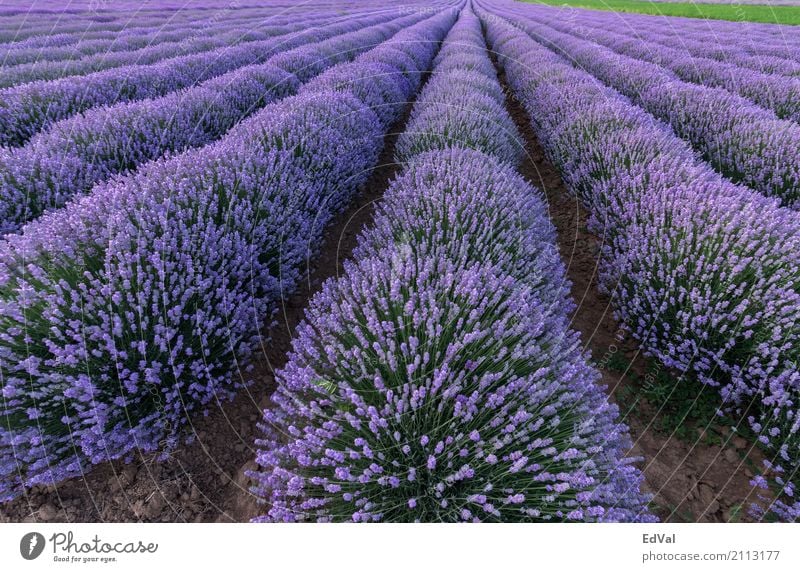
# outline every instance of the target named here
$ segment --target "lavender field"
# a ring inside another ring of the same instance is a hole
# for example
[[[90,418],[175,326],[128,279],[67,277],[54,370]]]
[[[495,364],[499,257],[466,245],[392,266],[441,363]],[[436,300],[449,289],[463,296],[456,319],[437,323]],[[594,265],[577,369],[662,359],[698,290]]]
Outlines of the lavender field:
[[[396,5],[363,1],[26,2],[11,0],[0,7],[0,522],[797,522],[800,514],[800,27],[563,8],[508,0],[413,0]]]

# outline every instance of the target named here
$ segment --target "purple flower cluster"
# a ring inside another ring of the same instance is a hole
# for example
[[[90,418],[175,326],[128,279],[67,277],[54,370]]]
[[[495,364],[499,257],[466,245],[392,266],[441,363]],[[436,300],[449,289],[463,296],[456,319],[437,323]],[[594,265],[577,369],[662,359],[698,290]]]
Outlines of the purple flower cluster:
[[[131,65],[81,76],[63,78],[52,81],[39,81],[0,90],[0,145],[21,146],[36,133],[55,122],[90,108],[115,103],[158,97],[212,78],[241,67],[265,62],[278,52],[301,46],[327,38],[332,34],[342,34],[391,20],[396,14],[378,14],[351,18],[332,24],[321,37],[315,28],[285,37],[276,37],[222,48],[208,52],[171,58],[152,65]],[[311,51],[306,56],[310,63],[325,62],[321,54]],[[336,54],[337,45],[330,45],[328,55]],[[313,73],[307,64],[299,68],[305,73]],[[307,80],[298,71],[297,76],[302,81]],[[277,60],[278,67],[284,67]]]
[[[679,49],[698,57],[711,59],[764,73],[800,77],[800,40],[793,27],[713,20],[698,21],[693,19],[661,18],[631,14],[596,12],[573,12],[569,14],[569,19],[579,23],[583,28],[613,29],[620,33],[635,30],[637,37],[674,49]],[[549,11],[549,22],[559,21],[559,14],[555,11]],[[538,11],[527,11],[526,16],[535,16]]]
[[[272,29],[281,19],[273,7],[262,11],[241,14],[238,10],[231,18],[220,17],[211,25],[206,21],[199,22],[195,19],[183,22],[179,14],[172,13],[169,17],[169,23],[164,23],[165,17],[161,17],[156,21],[148,22],[129,16],[131,24],[118,31],[106,31],[89,33],[98,37],[87,38],[82,34],[63,45],[40,45],[45,41],[52,41],[53,35],[36,36],[37,43],[18,42],[7,45],[0,45],[0,61],[4,67],[11,68],[28,64],[43,64],[49,66],[56,62],[62,62],[62,65],[71,65],[72,61],[82,60],[100,54],[112,57],[118,52],[127,52],[159,46],[166,43],[184,42],[210,30],[227,27],[233,30],[236,24],[250,23],[251,30],[254,23],[268,23]],[[256,39],[263,39],[262,32],[243,29],[240,35]],[[290,19],[284,27],[287,34],[292,28]],[[34,70],[33,65],[25,69]],[[297,21],[297,15],[293,15],[294,20]]]
[[[385,129],[375,113],[349,92],[304,91],[270,106],[236,126],[219,142],[170,158],[150,162],[135,174],[95,187],[92,193],[26,226],[22,235],[10,235],[0,246],[0,366],[3,423],[0,429],[0,498],[10,498],[32,484],[56,482],[77,474],[88,463],[126,457],[134,451],[168,451],[177,441],[188,414],[233,394],[266,318],[274,312],[278,299],[295,285],[302,264],[319,243],[325,222],[346,203],[376,164]],[[450,9],[417,16],[421,20],[375,48],[373,52],[401,50],[421,62],[450,28],[455,16]]]
[[[712,88],[681,81],[675,73],[663,67],[618,53],[603,46],[554,29],[560,24],[544,24],[536,20],[526,18],[514,11],[505,11],[527,32],[539,42],[564,56],[605,83],[629,97],[639,106],[670,125],[677,134],[691,143],[718,172],[735,182],[742,183],[768,196],[778,197],[784,205],[798,208],[800,197],[800,125],[792,121],[779,119],[774,112],[756,105],[751,101],[720,88]],[[793,91],[787,94],[785,104],[796,111],[796,98]],[[765,97],[775,97],[778,87],[766,92]]]
[[[769,472],[788,499],[798,485],[797,469],[800,464],[800,430],[797,413],[800,390],[800,273],[800,222],[797,214],[750,190],[727,181],[696,157],[691,148],[667,127],[583,71],[530,38],[516,22],[512,25],[497,14],[506,14],[498,8],[481,12],[492,48],[497,52],[510,84],[528,112],[542,144],[569,187],[592,212],[591,228],[606,239],[601,258],[602,285],[612,294],[617,315],[646,350],[668,365],[719,388],[728,408],[735,409],[754,401],[759,406],[750,423],[773,458]]]
[[[271,102],[296,92],[300,85],[294,74],[309,75],[306,58],[315,61],[314,70],[324,69],[368,50],[409,24],[420,19],[412,15],[343,34],[338,23],[316,29],[316,37],[335,36],[316,44],[302,46],[275,56],[265,63],[241,68],[207,81],[196,87],[159,98],[98,108],[59,122],[37,135],[22,148],[0,149],[0,233],[16,232],[24,223],[37,217],[45,210],[63,206],[67,200],[115,174],[135,169],[138,165],[166,154],[204,145],[221,137],[236,123]],[[288,65],[295,54],[304,58],[294,66]]]
[[[262,425],[256,491],[270,507],[260,521],[651,521],[640,489],[641,475],[623,456],[629,445],[626,428],[616,422],[617,412],[596,383],[598,375],[586,363],[576,332],[568,330],[569,290],[542,197],[515,172],[502,145],[494,156],[453,143],[448,149],[404,151],[405,171],[390,185],[372,226],[363,232],[342,277],[327,282],[311,302],[294,342],[288,365],[277,374],[278,388]],[[472,67],[459,71],[451,63],[486,56],[478,20],[465,8],[442,48],[430,81],[415,104],[412,123],[426,131],[416,106],[431,110],[444,95],[432,82],[450,82],[454,76],[467,79],[451,86],[469,102],[498,95],[493,69],[490,78]],[[502,127],[495,125],[495,137],[506,137]]]
[[[436,61],[432,76],[419,96],[405,130],[398,138],[395,157],[401,163],[422,152],[453,147],[477,149],[514,165],[518,163],[524,152],[520,136],[513,121],[506,110],[504,99],[495,71],[486,51],[479,23],[473,14],[469,20],[465,11],[460,22],[451,32]]]
[[[8,0],[1,9],[3,18],[0,22],[0,49],[22,49],[54,46],[81,47],[82,42],[121,37],[128,42],[127,36],[162,30],[165,35],[175,29],[191,26],[201,30],[208,27],[209,21],[218,22],[247,18],[258,24],[257,18],[268,18],[286,12],[287,4],[283,2],[268,0],[255,7],[235,7],[227,4],[224,12],[217,10],[209,13],[208,6],[202,7],[193,2],[191,7],[184,5],[168,7],[163,0],[158,7],[151,5],[143,11],[141,4],[129,3],[129,8],[124,8],[119,1],[114,3],[115,10],[100,14],[95,11],[80,10],[73,2],[69,7],[58,0],[53,1],[52,11],[40,11],[44,0],[36,0],[36,7],[26,6],[16,15],[9,13]],[[330,11],[339,3],[331,1],[321,1],[315,4],[315,9]],[[352,1],[348,6],[359,8],[357,3]]]
[[[398,69],[387,64],[368,61],[357,61],[353,63],[339,64],[307,84],[303,90],[309,93],[318,92],[324,93],[331,92],[349,93],[357,98],[367,107],[373,111],[386,129],[394,123],[404,108],[409,98],[416,92],[416,88]]]
[[[114,36],[151,32],[156,28],[164,27],[167,34],[173,27],[185,24],[187,13],[178,16],[173,20],[168,13],[158,12],[154,13],[140,13],[135,16],[126,16],[124,20],[114,19],[101,21],[72,14],[65,18],[38,15],[32,19],[30,12],[19,19],[4,16],[0,24],[0,49],[9,50],[24,50],[36,48],[65,47],[82,47],[83,42],[92,42],[96,40],[111,40]]]
[[[202,35],[193,36],[191,28],[185,32],[185,37],[169,42],[162,42],[131,50],[94,54],[80,59],[56,61],[48,60],[48,51],[43,51],[38,59],[32,63],[10,66],[7,62],[0,70],[0,89],[19,84],[40,80],[51,80],[69,76],[83,75],[109,69],[131,65],[148,65],[166,59],[188,54],[196,54],[252,41],[263,41],[275,36],[295,32],[333,18],[329,15],[311,18],[303,24],[298,24],[296,15],[284,18],[284,23],[279,19],[263,30],[252,30],[254,22],[250,18],[232,23],[225,23],[208,28]],[[285,25],[294,22],[291,27]]]
[[[311,303],[294,343],[289,364],[278,375],[279,387],[265,416],[257,461],[262,466],[257,491],[269,505],[264,521],[611,521],[650,520],[640,488],[641,475],[623,456],[629,445],[624,427],[615,422],[617,412],[596,384],[597,374],[587,366],[576,334],[567,330],[566,287],[544,201],[507,164],[474,150],[450,149],[425,153],[410,161],[405,172],[391,185],[372,228],[362,234],[354,261],[347,263],[343,277],[327,283]]]
[[[684,50],[650,41],[651,28],[647,26],[636,26],[637,37],[600,28],[602,18],[582,17],[568,24],[553,21],[544,13],[534,19],[556,29],[591,41],[633,58],[646,61],[668,69],[682,80],[711,87],[718,87],[739,95],[775,112],[778,117],[795,121],[800,120],[800,78],[796,78],[744,69],[734,64],[709,58],[691,55]]]

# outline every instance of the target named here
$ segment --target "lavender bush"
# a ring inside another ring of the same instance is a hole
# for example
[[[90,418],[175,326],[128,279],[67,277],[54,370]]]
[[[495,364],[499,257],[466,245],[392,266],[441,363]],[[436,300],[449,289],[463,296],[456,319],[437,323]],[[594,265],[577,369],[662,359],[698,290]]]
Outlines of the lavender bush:
[[[734,185],[719,176],[668,128],[612,90],[531,39],[523,31],[498,17],[498,11],[482,13],[492,48],[497,51],[511,85],[525,107],[549,157],[561,171],[566,183],[592,211],[591,229],[607,238],[601,257],[603,286],[612,294],[616,312],[645,349],[666,364],[719,388],[728,409],[737,410],[755,400],[757,412],[750,421],[773,461],[768,469],[779,496],[790,501],[774,505],[784,517],[791,514],[791,499],[798,484],[797,469],[799,465],[797,407],[800,374],[797,367],[800,330],[799,226],[796,214],[745,187]]]
[[[792,26],[768,26],[752,23],[734,23],[716,20],[695,21],[675,18],[658,18],[632,14],[572,11],[568,20],[580,25],[582,32],[590,32],[595,29],[634,35],[639,42],[642,38],[668,48],[683,50],[695,56],[712,59],[745,68],[771,74],[797,76],[800,71],[798,52],[800,41]],[[546,15],[550,23],[558,23],[559,19],[553,11],[546,8],[530,6],[525,9],[525,17],[536,18]]]
[[[353,63],[338,64],[305,86],[305,92],[347,92],[355,96],[366,106],[374,111],[386,129],[394,123],[407,102],[407,98],[412,94],[412,89],[407,79],[394,68],[386,64],[357,61]]]
[[[299,268],[320,241],[322,227],[367,177],[380,152],[384,128],[375,114],[351,94],[332,91],[302,93],[270,106],[236,126],[216,144],[148,164],[135,174],[97,187],[90,194],[28,225],[20,235],[10,235],[0,246],[0,361],[4,421],[0,434],[0,496],[6,499],[37,483],[53,483],[77,474],[88,463],[129,456],[133,450],[165,452],[179,439],[187,414],[230,396],[259,336],[260,326],[299,277]],[[418,33],[434,44],[443,37],[455,18],[447,9],[402,31],[378,48],[430,51],[407,39]]]
[[[419,88],[423,73],[412,58],[408,54],[398,47],[388,47],[385,49],[368,53],[359,60],[368,63],[375,63],[388,65],[399,69],[414,92]]]
[[[524,151],[516,126],[506,110],[494,67],[487,55],[477,20],[453,29],[437,59],[433,74],[414,107],[405,130],[397,140],[395,157],[398,162],[404,162],[425,151],[455,147],[476,149],[497,157],[513,165],[518,163]],[[473,81],[464,81],[464,74],[469,74]]]
[[[96,106],[156,97],[193,85],[243,66],[263,63],[277,52],[320,40],[316,30],[310,29],[287,38],[277,37],[219,49],[210,52],[176,57],[148,66],[126,66],[73,78],[68,77],[52,81],[39,81],[0,90],[0,145],[21,146],[36,133],[54,122]],[[391,20],[394,15],[371,15],[350,19],[334,24],[328,33],[341,34]],[[320,59],[321,54],[313,53],[308,56],[314,63]],[[297,76],[302,82],[308,78]],[[330,53],[336,53],[333,45]],[[281,68],[280,62],[274,62]]]
[[[184,6],[180,11],[164,6],[162,1],[162,9],[140,11],[140,4],[127,13],[119,12],[115,15],[107,13],[100,19],[96,14],[88,15],[84,12],[65,11],[62,3],[56,7],[62,10],[36,13],[27,9],[15,18],[4,11],[0,27],[0,46],[4,49],[78,45],[81,41],[139,34],[160,29],[167,33],[174,29],[193,25],[204,30],[208,25],[208,10],[202,8],[198,10]],[[255,21],[279,14],[284,10],[284,6],[276,2],[265,2],[262,6],[240,9],[222,14],[215,10],[215,21],[233,20],[245,17]],[[317,7],[330,10],[339,7],[329,2],[318,2]]]
[[[354,262],[348,263],[342,278],[327,283],[312,302],[295,341],[289,364],[280,372],[273,407],[266,410],[258,462],[262,467],[258,491],[269,502],[269,512],[261,520],[445,521],[650,520],[638,488],[642,476],[622,457],[628,446],[625,428],[616,423],[616,409],[609,405],[579,349],[577,334],[566,330],[566,314],[551,311],[568,303],[545,303],[537,291],[566,292],[562,272],[548,272],[555,255],[551,228],[541,198],[507,166],[474,150],[448,150],[420,155],[390,187],[373,228],[362,235]],[[530,284],[512,275],[524,266],[524,274],[539,276]]]
[[[630,37],[612,32],[592,31],[579,35],[626,55],[656,64],[673,72],[676,76],[685,81],[711,87],[719,87],[750,100],[763,107],[772,111],[781,119],[789,119],[797,123],[800,119],[800,79],[745,69],[735,64],[697,56],[690,56],[684,51],[645,40],[634,40]],[[575,30],[558,26],[556,28],[576,34]]]
[[[93,184],[108,179],[111,175],[132,170],[142,163],[166,154],[204,145],[224,135],[234,124],[271,102],[296,92],[299,85],[295,73],[305,77],[366,51],[420,17],[414,15],[336,36],[315,44],[299,47],[275,56],[265,63],[241,68],[205,82],[194,88],[177,92],[161,98],[100,108],[57,123],[35,137],[25,147],[0,150],[0,233],[15,232],[26,222],[35,218],[46,210],[62,206],[75,195],[89,190]],[[339,32],[339,24],[315,29],[316,36],[323,38]]]
[[[48,53],[43,54],[35,62],[11,66],[7,63],[0,70],[0,88],[41,80],[51,80],[69,76],[77,76],[129,65],[150,65],[166,59],[189,54],[197,54],[229,46],[242,44],[252,41],[263,41],[275,36],[302,30],[302,25],[296,24],[290,28],[279,22],[277,27],[272,26],[258,31],[251,31],[254,22],[246,20],[235,25],[226,25],[216,26],[205,30],[202,36],[187,36],[171,42],[163,42],[127,51],[106,52],[75,60],[61,61],[46,60]],[[314,18],[304,26],[319,24],[319,20]]]
[[[111,57],[118,52],[129,52],[176,42],[184,42],[189,38],[194,38],[208,30],[215,28],[204,21],[161,23],[154,26],[132,20],[131,25],[118,32],[101,32],[101,37],[89,38],[80,35],[65,45],[32,45],[10,46],[0,45],[0,60],[4,67],[13,68],[17,66],[27,66],[32,72],[38,64],[49,66],[57,62],[63,65],[73,65],[71,62],[96,57],[99,53]],[[281,24],[282,18],[268,10],[260,15],[251,13],[217,21],[218,26],[233,29],[238,25],[248,23],[251,29],[258,23],[267,24],[278,33],[287,33],[297,28],[291,22],[297,19],[296,14],[286,19],[286,24]],[[241,35],[258,39],[264,39],[259,31],[243,29]],[[36,36],[37,40],[52,38],[58,34]],[[314,22],[314,17],[309,17],[309,21]],[[324,18],[328,14],[320,14]]]
[[[766,195],[779,197],[784,205],[795,207],[800,196],[800,125],[777,117],[773,112],[757,106],[740,96],[719,88],[710,88],[681,81],[673,72],[659,66],[623,55],[599,45],[559,31],[550,26],[514,15],[517,25],[521,26],[539,42],[570,59],[605,83],[629,97],[638,105],[670,125],[678,135],[690,142],[718,172],[735,182],[743,183]]]
[[[83,41],[92,41],[100,39],[111,39],[118,35],[128,33],[141,33],[145,31],[152,31],[154,27],[163,27],[167,33],[175,26],[185,25],[186,12],[168,25],[165,21],[170,15],[162,12],[153,14],[144,14],[127,18],[123,21],[98,22],[94,20],[80,18],[76,21],[73,14],[69,19],[47,17],[33,23],[29,14],[22,22],[4,17],[0,27],[0,48],[10,50],[58,47],[71,47]]]
[[[313,299],[295,338],[289,363],[277,376],[279,386],[264,417],[256,491],[270,506],[262,521],[587,521],[652,520],[639,489],[641,475],[623,456],[629,446],[626,428],[616,422],[617,410],[608,403],[581,351],[577,334],[568,330],[568,288],[543,199],[507,163],[503,150],[496,156],[445,145],[443,150],[404,156],[407,168],[390,186],[370,228],[364,231],[342,277],[328,281]],[[466,8],[450,34],[428,85],[418,99],[411,121],[424,130],[418,109],[437,109],[426,99],[447,84],[449,60],[460,58],[454,43],[482,46],[477,19]],[[506,134],[496,125],[496,138]],[[493,71],[486,84],[497,81]]]

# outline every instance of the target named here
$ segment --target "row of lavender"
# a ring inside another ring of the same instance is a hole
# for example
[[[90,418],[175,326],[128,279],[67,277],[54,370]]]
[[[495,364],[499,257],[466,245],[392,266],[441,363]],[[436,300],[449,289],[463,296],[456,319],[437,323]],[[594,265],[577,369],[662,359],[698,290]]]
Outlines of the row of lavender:
[[[800,76],[800,57],[798,53],[800,42],[788,39],[785,34],[785,27],[771,31],[770,35],[753,35],[750,26],[722,34],[715,29],[709,30],[693,30],[684,26],[673,32],[651,29],[652,25],[643,20],[644,29],[648,29],[647,39],[666,46],[680,48],[695,56],[717,60],[764,73],[796,77]]]
[[[0,71],[0,89],[39,80],[52,80],[69,76],[85,75],[99,71],[131,65],[150,65],[166,59],[191,54],[197,54],[229,46],[267,39],[273,36],[301,30],[313,25],[317,16],[304,18],[296,14],[266,18],[263,22],[255,18],[246,18],[236,21],[213,24],[203,27],[196,25],[176,31],[172,40],[157,42],[128,50],[103,51],[79,59],[67,60],[54,60],[50,58],[50,50],[38,50],[38,57],[30,63],[11,65],[6,61]],[[322,19],[331,20],[335,15],[322,13]],[[125,46],[125,42],[116,42],[116,47]],[[140,40],[141,35],[132,36]],[[53,51],[61,52],[63,47]]]
[[[292,3],[283,3],[272,0],[263,6],[241,9],[230,6],[211,12],[188,9],[178,10],[141,10],[125,13],[118,13],[102,16],[90,12],[80,15],[67,15],[55,14],[51,16],[25,15],[18,18],[4,17],[0,22],[0,49],[22,47],[67,46],[83,40],[90,40],[102,38],[111,39],[116,35],[136,30],[152,29],[161,26],[168,31],[172,26],[201,21],[218,21],[242,15],[252,15],[268,13],[278,13],[292,8]],[[328,10],[335,7],[336,2],[321,2],[314,5],[323,10]]]
[[[0,24],[0,49],[7,49],[67,46],[82,41],[92,41],[98,39],[112,39],[115,34],[126,34],[126,30],[135,31],[151,30],[162,25],[168,32],[171,27],[181,25],[196,19],[196,16],[189,13],[180,14],[160,12],[148,12],[143,14],[129,15],[125,19],[100,20],[71,16],[67,18],[58,16],[46,18],[27,16],[20,21],[15,21],[11,18],[3,18]]]
[[[689,55],[701,58],[700,65],[710,65],[702,60],[709,59],[724,64],[724,68],[734,72],[730,65],[765,74],[776,74],[790,78],[800,76],[800,42],[785,36],[786,27],[780,27],[761,34],[755,33],[751,25],[739,24],[735,32],[719,30],[718,22],[708,21],[702,29],[692,28],[679,19],[669,19],[669,26],[664,26],[664,21],[658,18],[638,18],[627,23],[628,16],[612,15],[599,12],[582,11],[573,13],[569,21],[582,28],[583,32],[591,32],[596,29],[609,30],[655,44],[654,49],[658,47],[681,51],[680,60]]]
[[[288,365],[276,375],[279,385],[263,421],[256,489],[270,508],[263,521],[650,521],[636,468],[622,458],[630,442],[580,350],[577,335],[568,329],[568,287],[542,197],[513,170],[523,151],[486,49],[477,18],[465,7],[436,60],[433,75],[415,104],[407,129],[398,140],[396,158],[405,169],[391,184],[370,228],[362,232],[353,257],[340,278],[328,281],[313,299],[295,340]]]
[[[63,48],[65,52],[74,48],[79,50],[85,47],[89,49],[95,42],[107,42],[112,45],[116,37],[121,36],[124,42],[130,35],[154,33],[153,38],[159,38],[158,29],[168,36],[173,30],[190,25],[191,19],[180,19],[174,20],[170,15],[152,14],[145,17],[132,17],[124,24],[99,24],[95,22],[89,25],[71,24],[64,26],[62,21],[47,20],[32,26],[7,26],[0,30],[0,54],[11,54],[17,51],[42,50]]]
[[[591,14],[592,20],[602,24],[607,29],[613,29],[621,32],[641,30],[647,32],[638,35],[674,48],[684,48],[695,55],[732,63],[762,72],[789,75],[797,75],[800,62],[800,35],[794,26],[773,25],[767,26],[752,23],[689,19],[669,17],[657,17],[618,13],[573,11],[566,18],[563,13],[551,12],[554,20],[569,20],[577,23],[583,21],[584,16]]]
[[[0,90],[0,144],[10,146],[22,145],[35,134],[55,122],[93,107],[162,96],[244,66],[262,63],[279,51],[302,45],[317,40],[316,30],[312,27],[297,33],[222,48],[203,53],[170,58],[152,65],[130,65],[76,77],[67,77],[51,81],[38,81]],[[396,16],[398,12],[390,10],[373,16],[376,20],[390,13]],[[345,32],[351,24],[348,19],[339,22]],[[274,30],[279,33],[285,31],[281,25]]]
[[[554,28],[591,41],[633,58],[650,62],[671,71],[682,80],[712,87],[719,87],[750,100],[763,107],[772,111],[780,118],[800,122],[800,78],[759,72],[741,67],[734,64],[688,54],[685,50],[670,47],[651,41],[652,31],[646,26],[636,29],[637,37],[603,29],[603,19],[595,19],[589,15],[570,24],[554,23],[547,13],[536,13],[528,16],[547,23]]]
[[[264,63],[240,68],[207,81],[197,86],[159,98],[98,108],[56,123],[33,138],[24,147],[0,150],[0,233],[17,232],[24,223],[37,217],[46,210],[61,207],[75,195],[89,190],[91,186],[117,173],[133,170],[143,163],[170,153],[204,145],[219,138],[239,121],[271,102],[294,93],[300,84],[335,64],[352,58],[376,45],[406,25],[419,19],[413,15],[397,18],[395,13],[350,18],[324,26],[321,19],[312,33],[307,32],[283,41],[285,47],[299,46],[274,55]]]
[[[503,5],[481,1],[481,12],[493,50],[497,51],[512,88],[529,113],[540,140],[568,186],[590,209],[592,229],[606,238],[601,258],[603,286],[612,294],[617,314],[646,349],[665,363],[720,389],[727,408],[741,411],[756,402],[750,422],[770,456],[766,474],[777,486],[778,499],[769,507],[785,520],[799,517],[800,505],[794,500],[800,460],[800,422],[797,411],[800,383],[798,365],[800,342],[800,225],[796,213],[779,207],[776,202],[721,178],[666,126],[532,38],[515,13],[512,24],[503,17]],[[764,475],[756,483],[767,486]]]
[[[70,0],[66,3],[62,0],[4,0],[4,4],[0,9],[0,14],[10,19],[14,17],[40,17],[46,15],[60,15],[66,17],[81,16],[85,17],[89,16],[97,21],[114,21],[122,15],[156,11],[174,11],[178,13],[186,11],[190,11],[197,15],[218,10],[229,10],[233,7],[240,8],[248,8],[261,5],[263,2],[256,0],[231,4],[230,0],[159,0],[157,6],[148,0],[116,0],[111,4],[99,4],[94,0]],[[285,4],[291,4],[291,0],[286,0]]]
[[[535,19],[527,16],[535,11],[499,3],[504,12],[538,41],[576,63],[606,84],[632,99],[637,105],[669,124],[678,135],[690,142],[717,171],[734,182],[742,183],[770,197],[778,197],[784,205],[800,209],[800,125],[790,120],[779,119],[772,111],[759,107],[746,99],[720,88],[712,88],[682,81],[671,71],[654,64],[623,55],[597,44],[557,30],[559,23],[541,23],[539,15]]]
[[[38,132],[60,120],[93,107],[162,96],[174,91],[185,88],[241,67],[265,62],[277,52],[320,39],[313,28],[302,27],[299,33],[229,46],[202,53],[179,56],[150,65],[129,65],[89,74],[84,76],[66,77],[51,81],[37,81],[0,90],[0,144],[8,146],[21,146]],[[373,18],[377,21],[390,15],[397,16],[397,11],[387,10],[380,13],[364,16]],[[339,22],[345,32],[351,24],[350,20]],[[274,33],[285,32],[283,26],[277,26]],[[308,24],[312,25],[318,20],[314,16]]]
[[[380,76],[385,109],[399,109],[417,88],[421,72],[429,67],[436,47],[456,18],[451,9],[432,14],[416,15],[419,21],[350,63],[340,64],[284,101],[270,105],[233,129],[218,143],[149,164],[135,174],[95,188],[90,195],[27,226],[22,235],[10,235],[0,246],[0,361],[4,420],[0,435],[0,497],[11,498],[34,484],[56,482],[82,472],[88,464],[129,456],[134,451],[167,451],[179,441],[186,416],[234,394],[266,318],[272,314],[280,297],[295,286],[303,262],[320,241],[322,226],[342,207],[375,166],[387,124],[360,99],[376,95],[365,88]],[[342,89],[350,85],[364,85],[364,89]]]
[[[139,26],[133,21],[129,27],[106,38],[87,39],[80,36],[74,43],[58,46],[28,46],[0,45],[0,71],[7,75],[15,68],[18,73],[22,70],[34,71],[43,68],[56,70],[73,65],[83,59],[83,66],[93,61],[101,62],[105,57],[113,60],[118,52],[144,51],[140,52],[145,55],[167,44],[179,42],[186,44],[190,40],[197,40],[203,38],[219,29],[233,29],[239,26],[246,26],[245,31],[257,34],[260,27],[277,23],[286,16],[269,10],[261,14],[238,14],[234,17],[223,17],[210,21],[191,21],[184,23],[161,23],[155,26]]]

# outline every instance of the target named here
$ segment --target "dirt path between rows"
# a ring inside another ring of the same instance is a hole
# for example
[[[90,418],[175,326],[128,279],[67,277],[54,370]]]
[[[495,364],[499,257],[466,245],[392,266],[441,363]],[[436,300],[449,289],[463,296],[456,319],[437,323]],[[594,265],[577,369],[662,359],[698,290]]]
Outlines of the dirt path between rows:
[[[550,217],[557,229],[558,246],[572,286],[571,293],[577,307],[572,317],[572,327],[580,332],[585,348],[590,351],[611,394],[611,400],[619,405],[624,421],[630,427],[634,444],[629,455],[643,458],[639,465],[644,472],[647,490],[654,495],[652,510],[664,521],[689,522],[715,522],[748,521],[747,508],[755,493],[749,482],[753,474],[751,467],[760,464],[761,458],[754,444],[718,424],[697,428],[702,436],[704,431],[719,436],[719,444],[708,444],[705,438],[688,441],[659,431],[655,426],[662,412],[640,397],[641,385],[659,366],[641,353],[634,340],[628,337],[615,319],[609,297],[600,294],[597,285],[601,239],[586,230],[587,213],[576,197],[570,194],[553,164],[547,159],[526,112],[513,95],[494,54],[490,54],[499,74],[506,96],[507,107],[523,137],[527,156],[520,169],[521,174],[543,191],[548,202]],[[611,363],[624,365],[621,372],[610,367]],[[698,386],[698,391],[710,392],[715,390]]]
[[[193,419],[188,433],[195,435],[195,442],[181,447],[165,461],[139,455],[131,463],[111,462],[92,467],[83,479],[74,479],[52,487],[34,487],[23,497],[0,507],[0,522],[243,522],[259,515],[263,510],[249,490],[250,483],[244,472],[256,468],[254,442],[259,432],[257,425],[274,389],[274,372],[284,366],[295,329],[302,319],[308,302],[325,280],[338,275],[354,247],[359,231],[372,220],[374,208],[399,168],[393,161],[396,138],[402,133],[414,101],[408,103],[405,114],[384,138],[380,158],[369,179],[345,211],[334,218],[326,228],[323,244],[304,270],[304,278],[294,294],[282,302],[273,326],[264,330],[264,341],[252,371],[242,376],[252,382],[231,402],[218,405],[205,417]]]

